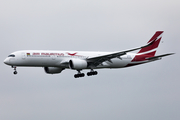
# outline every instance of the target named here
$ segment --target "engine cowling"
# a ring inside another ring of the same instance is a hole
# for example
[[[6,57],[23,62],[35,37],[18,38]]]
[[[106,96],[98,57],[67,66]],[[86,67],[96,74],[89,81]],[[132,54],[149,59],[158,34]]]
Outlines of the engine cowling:
[[[63,72],[61,71],[64,70],[64,68],[54,67],[44,67],[45,72],[48,74],[55,74]]]
[[[69,67],[72,69],[79,70],[87,68],[87,61],[85,60],[77,59],[73,59],[69,61]]]

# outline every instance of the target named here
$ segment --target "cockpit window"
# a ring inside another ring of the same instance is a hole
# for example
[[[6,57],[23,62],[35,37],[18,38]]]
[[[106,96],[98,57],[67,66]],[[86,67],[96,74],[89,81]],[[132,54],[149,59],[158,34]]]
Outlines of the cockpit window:
[[[14,56],[16,55],[12,54],[7,57],[16,57]]]

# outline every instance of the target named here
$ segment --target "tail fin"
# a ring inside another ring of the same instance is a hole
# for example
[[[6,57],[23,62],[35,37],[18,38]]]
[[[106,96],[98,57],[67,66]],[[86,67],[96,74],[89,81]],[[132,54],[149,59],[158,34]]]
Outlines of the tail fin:
[[[163,31],[157,31],[152,38],[148,41],[147,46],[142,47],[142,48],[135,56],[131,62],[135,62],[128,65],[126,66],[131,66],[145,63],[161,59],[161,58],[167,56],[175,54],[173,53],[166,54],[155,56],[156,50],[157,46],[158,47],[161,40]],[[139,63],[136,63],[137,62]]]
[[[151,44],[149,46],[143,48],[139,51],[138,54],[146,54],[149,53],[151,51],[151,53],[153,53],[153,54],[151,54],[152,57],[155,55],[156,52],[156,50],[153,49],[156,49],[158,47],[162,37],[162,33],[163,33],[163,31],[158,31],[153,35],[153,37],[148,41],[148,44]],[[152,52],[152,50],[154,50],[154,52]]]

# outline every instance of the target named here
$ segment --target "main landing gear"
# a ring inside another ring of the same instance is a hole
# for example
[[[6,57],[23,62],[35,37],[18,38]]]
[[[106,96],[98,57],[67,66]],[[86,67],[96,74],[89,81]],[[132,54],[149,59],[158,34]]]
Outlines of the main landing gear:
[[[85,75],[85,74],[80,72],[80,70],[78,70],[78,73],[74,75],[75,78],[84,77]],[[87,76],[97,75],[99,73],[96,71],[91,70],[91,71],[87,73]]]
[[[11,67],[15,69],[14,70],[13,74],[15,75],[19,72],[16,71],[16,67],[14,66]]]
[[[93,71],[87,73],[87,76],[97,75],[99,73],[96,71],[91,70]]]
[[[78,73],[74,75],[75,78],[84,77],[85,75],[85,74],[80,72],[80,70],[78,70]]]

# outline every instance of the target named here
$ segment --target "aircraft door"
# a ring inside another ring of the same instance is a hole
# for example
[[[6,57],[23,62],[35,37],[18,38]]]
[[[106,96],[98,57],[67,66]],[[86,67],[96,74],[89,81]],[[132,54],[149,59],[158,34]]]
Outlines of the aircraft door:
[[[23,53],[21,53],[23,61],[24,59],[25,61],[25,56],[26,58],[24,51]]]
[[[56,59],[56,55],[51,55],[52,60],[55,60]]]

